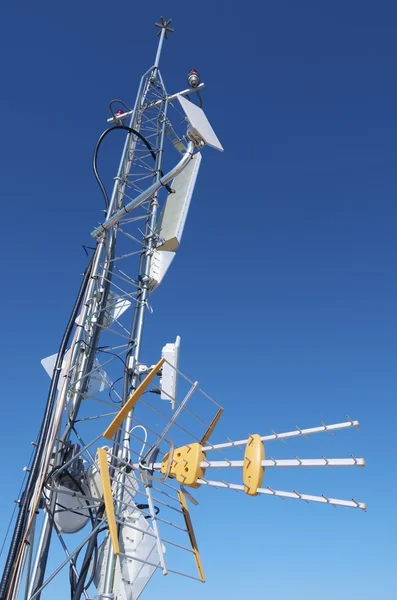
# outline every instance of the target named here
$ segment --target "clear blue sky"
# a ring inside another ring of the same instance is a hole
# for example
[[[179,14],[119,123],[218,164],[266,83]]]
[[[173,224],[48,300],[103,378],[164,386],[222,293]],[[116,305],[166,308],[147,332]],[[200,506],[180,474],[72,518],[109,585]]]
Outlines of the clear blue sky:
[[[205,108],[226,150],[222,155],[207,149],[179,255],[153,302],[155,312],[148,327],[147,356],[156,357],[161,346],[178,334],[182,336],[182,371],[196,378],[226,409],[217,439],[295,428],[344,420],[346,413],[362,422],[361,430],[270,448],[277,456],[366,456],[367,468],[360,472],[281,473],[266,482],[274,487],[368,501],[368,513],[206,490],[194,517],[208,581],[206,588],[175,577],[157,578],[147,598],[164,591],[164,598],[239,598],[252,589],[258,598],[393,600],[396,596],[396,481],[394,468],[396,407],[396,224],[397,160],[396,3],[389,1],[295,1],[239,3],[209,2],[136,3],[20,1],[2,3],[0,30],[2,92],[0,98],[2,120],[0,150],[2,205],[2,392],[1,531],[5,529],[39,423],[49,383],[39,359],[55,351],[86,262],[81,244],[90,242],[89,232],[99,219],[102,201],[91,171],[92,149],[106,122],[108,100],[118,96],[132,103],[140,75],[153,62],[156,40],[153,22],[161,16],[172,17],[176,32],[165,45],[161,70],[171,92],[185,87],[185,74],[192,66],[200,70],[207,86],[204,92]]]

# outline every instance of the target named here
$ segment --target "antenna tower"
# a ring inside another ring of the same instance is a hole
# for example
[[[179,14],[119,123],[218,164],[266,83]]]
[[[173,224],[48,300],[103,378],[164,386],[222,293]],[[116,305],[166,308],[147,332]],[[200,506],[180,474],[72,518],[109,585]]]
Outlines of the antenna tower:
[[[95,146],[94,170],[105,204],[105,219],[91,232],[95,245],[57,352],[41,361],[51,380],[42,421],[20,498],[0,586],[0,600],[38,600],[42,598],[137,600],[156,571],[178,574],[205,582],[204,571],[187,503],[198,504],[189,490],[210,487],[236,490],[251,496],[264,495],[364,509],[364,503],[261,487],[266,469],[269,479],[274,468],[341,467],[364,467],[363,458],[277,459],[266,457],[265,448],[269,442],[358,427],[358,422],[349,418],[341,423],[266,435],[252,434],[241,440],[214,444],[208,442],[224,410],[198,384],[179,371],[180,338],[166,344],[158,355],[145,362],[143,339],[145,317],[152,312],[150,295],[160,285],[178,250],[201,160],[201,151],[208,147],[223,149],[202,108],[200,74],[193,68],[188,75],[188,89],[169,94],[160,71],[160,58],[164,42],[172,31],[170,20],[161,19],[157,26],[159,38],[154,64],[142,75],[133,109],[120,100],[111,101],[108,125]],[[117,135],[125,139],[112,192],[109,196],[97,170],[97,156],[107,137]],[[237,482],[208,478],[213,468],[237,475]],[[225,458],[223,452],[244,451],[237,459]]]

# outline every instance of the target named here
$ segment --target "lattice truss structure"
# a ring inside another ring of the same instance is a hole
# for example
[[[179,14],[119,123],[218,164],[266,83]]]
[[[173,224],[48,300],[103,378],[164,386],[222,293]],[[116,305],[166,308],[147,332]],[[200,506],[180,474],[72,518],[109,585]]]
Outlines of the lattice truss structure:
[[[178,344],[167,345],[156,364],[144,364],[140,358],[145,315],[152,312],[150,295],[161,282],[177,250],[201,159],[201,150],[205,145],[223,149],[195,98],[204,84],[169,96],[158,67],[161,49],[171,25],[163,19],[159,25],[160,41],[154,65],[142,76],[134,108],[118,103],[100,142],[115,129],[125,131],[125,145],[111,196],[100,182],[107,206],[105,219],[92,233],[96,243],[58,353],[43,359],[42,364],[52,379],[47,406],[23,495],[19,500],[19,511],[0,590],[0,600],[62,597],[59,588],[70,587],[72,600],[94,598],[137,599],[156,570],[184,575],[204,582],[204,573],[188,505],[196,503],[193,490],[201,486],[240,491],[250,496],[268,495],[366,510],[364,503],[262,487],[265,469],[270,483],[272,469],[318,467],[363,467],[363,458],[333,459],[329,458],[277,460],[265,454],[265,445],[269,442],[359,426],[357,421],[349,420],[342,423],[267,435],[251,435],[242,440],[213,444],[209,442],[223,409],[195,382],[178,370]],[[237,461],[229,455],[237,449],[241,452]],[[230,472],[238,473],[237,482],[230,481]]]

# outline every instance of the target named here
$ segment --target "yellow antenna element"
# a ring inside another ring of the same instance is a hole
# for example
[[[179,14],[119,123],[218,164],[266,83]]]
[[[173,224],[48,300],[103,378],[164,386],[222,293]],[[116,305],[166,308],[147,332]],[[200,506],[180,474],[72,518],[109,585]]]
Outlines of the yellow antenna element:
[[[243,480],[245,493],[251,496],[257,496],[257,489],[261,487],[264,475],[264,468],[261,461],[265,460],[265,451],[263,442],[258,434],[254,434],[249,437],[245,451],[243,469]]]
[[[201,467],[201,463],[205,460],[205,455],[202,449],[202,445],[198,443],[195,443],[174,449],[173,458],[170,468],[169,465],[169,454],[165,454],[161,467],[161,472],[164,476],[169,469],[169,477],[174,478],[180,483],[188,487],[198,488],[201,485],[196,482],[204,476],[205,470]]]
[[[140,398],[159,371],[166,360],[163,357],[153,368],[147,376],[132,394],[108,427],[103,434],[106,439],[111,440],[114,435]]]
[[[114,554],[119,556],[120,552],[117,530],[111,486],[108,463],[108,455],[106,450],[102,448],[98,448],[98,455],[99,469],[103,493],[105,508],[108,524],[110,537]]]
[[[179,500],[189,537],[191,545],[197,568],[201,582],[205,583],[205,578],[200,555],[199,552],[190,515],[186,501],[185,496],[181,490],[178,490],[177,492]]]
[[[208,428],[201,440],[200,444],[203,446],[207,443],[215,428],[223,412],[223,408],[220,408]]]

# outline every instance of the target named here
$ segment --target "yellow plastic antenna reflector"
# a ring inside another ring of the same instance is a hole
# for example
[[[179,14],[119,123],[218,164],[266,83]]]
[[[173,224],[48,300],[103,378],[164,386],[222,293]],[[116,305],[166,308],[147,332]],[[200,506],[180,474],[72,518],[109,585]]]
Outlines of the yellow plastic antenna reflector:
[[[113,551],[115,555],[119,555],[120,552],[114,508],[109,472],[107,451],[102,448],[98,448],[98,455],[99,469],[103,493],[105,508]]]
[[[262,466],[262,462],[265,458],[265,450],[263,442],[258,434],[254,434],[249,437],[245,450],[243,470],[243,480],[245,493],[251,496],[257,496],[257,488],[261,487],[264,475],[264,467]]]
[[[134,407],[140,398],[159,371],[166,360],[163,357],[155,366],[132,394],[108,427],[103,434],[106,439],[111,440],[125,419]]]
[[[177,490],[178,497],[182,511],[189,537],[191,545],[197,568],[201,582],[205,583],[205,578],[201,560],[194,531],[187,504],[185,496],[181,490]]]
[[[205,459],[205,455],[201,444],[197,443],[193,443],[188,445],[174,449],[170,464],[169,454],[167,453],[164,457],[161,468],[161,473],[175,479],[179,482],[186,486],[196,488],[200,487],[196,480],[204,476],[204,469],[200,466]]]
[[[223,412],[223,408],[220,408],[212,421],[204,435],[201,440],[200,445],[205,446],[213,432]]]

